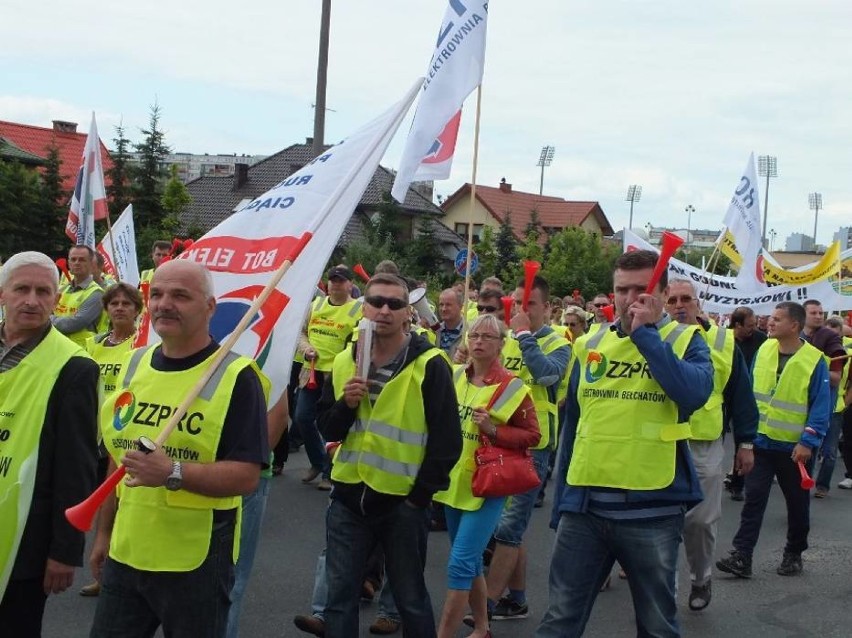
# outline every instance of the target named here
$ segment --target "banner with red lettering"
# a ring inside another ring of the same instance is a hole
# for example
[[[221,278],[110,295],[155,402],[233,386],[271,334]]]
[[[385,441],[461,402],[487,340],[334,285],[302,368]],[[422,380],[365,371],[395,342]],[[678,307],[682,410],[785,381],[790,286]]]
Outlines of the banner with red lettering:
[[[388,145],[420,88],[420,79],[398,103],[374,120],[241,208],[199,239],[178,257],[202,263],[212,272],[217,306],[210,328],[213,337],[221,343],[228,337],[299,239],[307,232],[313,236],[236,343],[235,352],[254,358],[272,382],[271,405],[287,387],[294,353],[304,318],[326,264],[355,208],[366,190]],[[152,333],[142,337],[149,342],[157,338]],[[156,316],[151,327],[156,331]]]

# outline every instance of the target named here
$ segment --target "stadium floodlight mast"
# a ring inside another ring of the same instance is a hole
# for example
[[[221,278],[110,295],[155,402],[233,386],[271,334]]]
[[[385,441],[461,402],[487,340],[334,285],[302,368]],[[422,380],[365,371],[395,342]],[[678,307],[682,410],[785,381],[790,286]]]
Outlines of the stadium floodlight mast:
[[[690,204],[685,207],[685,212],[687,213],[688,217],[687,233],[686,240],[684,246],[684,253],[688,256],[688,247],[691,242],[691,217],[692,213],[696,210],[693,205]]]
[[[625,201],[630,201],[630,209],[628,229],[632,229],[633,211],[634,203],[639,201],[641,199],[642,191],[642,185],[630,185],[628,189]]]
[[[770,178],[777,178],[777,157],[773,156],[763,155],[758,157],[758,174],[762,177],[766,177],[765,196],[762,231],[762,245],[764,249],[768,248],[767,241],[767,226],[768,204],[769,182]]]
[[[540,195],[543,195],[543,191],[544,169],[552,164],[553,159],[555,152],[555,147],[547,145],[542,148],[539,160],[537,166],[541,166],[540,189]]]
[[[809,208],[814,211],[814,230],[813,234],[814,242],[814,251],[816,251],[817,239],[816,240],[817,233],[818,215],[819,211],[823,206],[822,193],[815,192],[808,195]]]
[[[774,247],[775,241],[777,234],[776,230],[773,228],[769,230],[770,242],[770,250],[774,252]]]

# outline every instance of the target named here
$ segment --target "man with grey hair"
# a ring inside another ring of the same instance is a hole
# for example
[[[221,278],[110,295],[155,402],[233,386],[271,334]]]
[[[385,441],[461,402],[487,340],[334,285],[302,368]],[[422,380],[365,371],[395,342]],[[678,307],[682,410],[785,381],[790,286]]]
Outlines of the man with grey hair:
[[[461,343],[464,330],[464,323],[462,313],[464,299],[463,294],[450,287],[441,292],[438,301],[438,310],[441,321],[437,333],[437,343],[439,348],[443,350],[452,359],[455,352]]]
[[[13,255],[0,270],[0,301],[6,317],[0,328],[0,625],[9,636],[40,636],[46,596],[67,590],[73,582],[74,567],[82,564],[85,537],[65,520],[64,510],[83,500],[93,490],[96,474],[97,444],[95,434],[98,404],[99,368],[81,348],[67,339],[49,323],[57,299],[58,273],[54,263],[44,254],[30,251]]]
[[[733,333],[701,318],[697,294],[693,283],[686,279],[676,278],[669,281],[666,304],[666,310],[674,320],[682,324],[699,326],[699,332],[709,347],[714,370],[713,389],[709,399],[689,417],[691,434],[689,441],[690,452],[705,498],[686,514],[683,534],[685,551],[690,569],[691,587],[688,603],[691,610],[700,611],[707,607],[711,600],[711,578],[718,526],[722,511],[723,473],[723,423],[730,419],[737,449],[735,471],[740,475],[746,475],[754,465],[753,442],[757,433],[758,411],[745,361],[735,342]]]

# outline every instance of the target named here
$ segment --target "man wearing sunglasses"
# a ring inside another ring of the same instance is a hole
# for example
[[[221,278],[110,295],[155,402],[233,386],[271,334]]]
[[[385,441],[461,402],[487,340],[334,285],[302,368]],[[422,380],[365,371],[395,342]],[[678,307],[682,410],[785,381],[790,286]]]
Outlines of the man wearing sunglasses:
[[[428,506],[434,493],[449,487],[449,474],[462,452],[461,427],[450,367],[440,350],[415,333],[405,333],[404,326],[408,318],[408,288],[404,281],[392,275],[376,274],[366,286],[363,315],[375,323],[367,377],[362,377],[356,365],[358,342],[337,355],[322,392],[319,422],[327,441],[340,441],[331,477],[334,486],[327,516],[326,575],[329,587],[325,611],[325,637],[346,638],[359,635],[358,610],[361,581],[369,555],[378,543],[384,551],[388,579],[404,626],[405,636],[434,638],[436,631],[430,598],[423,575],[429,518]]]
[[[704,497],[703,501],[688,511],[685,519],[683,536],[687,560],[690,568],[691,588],[688,602],[690,610],[699,611],[707,607],[711,600],[711,576],[719,521],[722,513],[723,476],[724,472],[723,425],[727,419],[731,424],[737,451],[735,459],[735,473],[744,477],[754,466],[753,442],[757,432],[758,412],[745,359],[735,342],[733,331],[720,328],[701,318],[694,283],[685,279],[674,279],[670,282],[665,309],[670,316],[681,324],[697,325],[710,350],[714,373],[713,391],[708,401],[691,415],[689,447]]]

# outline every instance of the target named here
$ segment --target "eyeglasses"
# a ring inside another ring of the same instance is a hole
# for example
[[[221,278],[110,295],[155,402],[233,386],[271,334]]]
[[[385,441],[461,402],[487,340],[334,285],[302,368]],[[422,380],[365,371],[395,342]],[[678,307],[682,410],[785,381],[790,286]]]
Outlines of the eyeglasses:
[[[476,307],[478,312],[481,313],[489,313],[496,312],[498,308],[493,306],[491,306],[477,305]]]
[[[395,311],[401,310],[409,305],[407,300],[397,298],[380,296],[376,295],[377,296],[367,296],[364,298],[365,302],[376,309],[380,309],[387,305],[390,310]]]
[[[674,305],[679,302],[684,305],[691,303],[694,299],[694,297],[687,295],[682,295],[678,296],[672,296],[668,298],[667,303],[669,305]]]
[[[488,341],[496,341],[501,339],[501,337],[497,335],[480,333],[468,333],[468,340],[471,341],[479,340]]]

